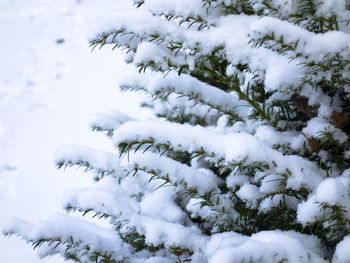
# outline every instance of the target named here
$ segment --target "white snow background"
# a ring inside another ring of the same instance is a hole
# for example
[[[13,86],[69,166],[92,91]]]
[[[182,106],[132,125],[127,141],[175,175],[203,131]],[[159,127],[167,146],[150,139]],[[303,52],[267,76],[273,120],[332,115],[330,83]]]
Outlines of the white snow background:
[[[140,116],[135,96],[120,94],[117,88],[124,57],[120,52],[107,47],[91,52],[87,39],[87,33],[91,25],[95,20],[114,9],[131,7],[130,0],[0,0],[0,226],[11,217],[16,217],[33,222],[38,222],[62,210],[61,200],[66,190],[91,184],[92,178],[81,170],[69,169],[65,171],[57,170],[53,160],[55,149],[62,144],[76,144],[110,150],[112,146],[105,136],[89,132],[88,119],[95,113],[116,109],[127,113],[132,116]],[[5,237],[0,234],[0,263],[29,263],[40,262],[30,245],[15,237]],[[60,257],[52,257],[41,262],[64,262]]]

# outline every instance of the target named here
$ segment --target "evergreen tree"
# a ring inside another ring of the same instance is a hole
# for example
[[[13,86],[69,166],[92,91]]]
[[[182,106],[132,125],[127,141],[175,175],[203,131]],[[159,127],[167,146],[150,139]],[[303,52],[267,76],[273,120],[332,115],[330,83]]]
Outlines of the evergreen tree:
[[[45,256],[57,253],[76,262],[132,262],[163,263],[172,262],[219,263],[252,262],[350,262],[350,96],[350,12],[346,0],[134,0],[135,8],[110,14],[92,31],[91,44],[95,47],[111,44],[126,50],[126,62],[133,64],[138,71],[130,71],[123,75],[121,90],[146,93],[149,97],[142,105],[153,110],[155,119],[139,121],[119,113],[97,116],[91,125],[93,130],[105,132],[117,148],[114,154],[81,147],[69,147],[62,150],[57,158],[57,167],[80,166],[95,173],[96,188],[73,191],[64,202],[67,211],[97,216],[103,223],[92,223],[73,214],[59,216],[37,225],[16,221],[7,228],[6,233],[19,233]]]

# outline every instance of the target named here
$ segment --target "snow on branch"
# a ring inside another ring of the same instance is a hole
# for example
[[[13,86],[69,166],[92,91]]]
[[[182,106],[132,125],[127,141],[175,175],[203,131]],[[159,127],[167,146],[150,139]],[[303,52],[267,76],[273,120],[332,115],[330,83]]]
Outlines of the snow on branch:
[[[247,133],[243,132],[239,133],[221,134],[199,126],[193,126],[154,121],[129,122],[121,126],[116,132],[113,138],[116,145],[125,145],[129,150],[133,149],[138,150],[141,146],[142,141],[146,147],[158,147],[163,149],[167,147],[175,151],[187,152],[200,155],[218,160],[222,158],[227,166],[232,160],[232,163],[238,163],[243,160],[248,163],[261,162],[267,163],[270,167],[274,167],[274,162],[278,170],[285,172],[286,169],[290,171],[291,176],[288,180],[288,188],[297,189],[303,186],[307,186],[312,189],[319,184],[325,174],[322,170],[318,169],[313,163],[298,156],[284,156],[278,151],[266,146],[260,142],[258,138]],[[138,145],[139,148],[130,148],[129,144]],[[142,148],[144,151],[148,148]],[[157,126],[157,130],[153,129]]]
[[[5,233],[18,233],[27,241],[33,243],[33,246],[40,249],[39,253],[44,257],[53,254],[60,254],[68,259],[70,255],[79,255],[83,258],[104,257],[115,262],[122,260],[129,255],[130,249],[127,245],[123,244],[122,240],[115,231],[101,227],[81,219],[65,215],[58,215],[49,220],[37,225],[33,225],[23,221],[15,220],[4,229]]]
[[[281,52],[281,50],[291,50],[299,54],[303,54],[304,57],[308,57],[309,60],[322,61],[327,57],[333,57],[337,54],[344,57],[348,57],[349,53],[348,44],[350,40],[349,34],[339,31],[332,31],[321,34],[316,34],[300,27],[281,20],[270,17],[264,17],[251,24],[250,29],[250,35],[255,42],[265,43],[269,40],[273,42],[272,48]],[[282,48],[275,43],[279,41],[281,42]]]
[[[93,170],[97,175],[96,179],[100,179],[106,175],[111,175],[115,176],[116,174],[121,172],[120,162],[116,155],[111,153],[87,147],[74,145],[63,145],[58,147],[55,153],[56,164],[58,168],[65,167],[70,166],[68,167],[76,166],[85,167],[86,170]]]
[[[109,137],[113,135],[113,131],[118,128],[121,124],[134,119],[120,112],[115,111],[109,114],[101,114],[103,113],[96,114],[92,117],[89,124],[90,128],[94,131],[102,131],[107,133],[105,134]]]
[[[124,190],[120,187],[117,187],[118,191],[116,194],[114,191],[100,188],[91,188],[76,190],[72,190],[67,192],[63,202],[63,206],[67,211],[76,210],[85,214],[89,213],[89,212],[93,213],[93,216],[113,218],[115,220],[123,214],[125,213],[130,215],[133,214],[137,214],[138,210],[136,203],[131,203],[131,200],[129,198],[129,193]]]
[[[148,152],[143,153],[139,152],[134,153],[130,153],[128,158],[123,159],[122,166],[130,170],[142,170],[146,172],[151,173],[159,179],[166,180],[170,185],[174,185],[185,183],[185,187],[188,189],[194,189],[198,194],[202,195],[208,192],[212,191],[217,188],[218,177],[213,174],[207,173],[203,173],[197,170],[186,165],[173,160],[164,156],[160,156],[156,154]]]
[[[137,89],[144,90],[152,96],[165,99],[171,94],[177,94],[180,96],[185,96],[190,100],[203,104],[229,115],[235,115],[237,118],[237,114],[234,109],[244,102],[238,102],[238,96],[234,94],[225,92],[215,87],[206,84],[186,74],[179,75],[173,72],[168,73],[165,77],[159,73],[151,73],[136,75],[126,76],[121,83],[121,89],[128,87],[128,89]]]
[[[314,237],[300,234],[293,231],[263,231],[253,235],[249,238],[232,232],[228,232],[220,234],[213,235],[210,242],[209,242],[206,250],[209,255],[210,263],[228,263],[251,262],[280,262],[287,261],[291,263],[323,263],[327,262],[323,258],[319,256],[321,253],[318,248],[320,245],[318,240]],[[254,251],[254,253],[249,252]]]

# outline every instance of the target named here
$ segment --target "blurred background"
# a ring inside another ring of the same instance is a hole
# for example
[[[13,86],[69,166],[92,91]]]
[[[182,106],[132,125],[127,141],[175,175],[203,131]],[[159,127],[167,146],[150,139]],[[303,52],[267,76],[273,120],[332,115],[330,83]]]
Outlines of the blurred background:
[[[56,213],[62,212],[61,201],[64,192],[69,189],[87,186],[92,183],[91,177],[80,170],[71,169],[60,171],[56,169],[53,159],[55,149],[62,144],[75,144],[96,147],[100,149],[112,150],[112,146],[103,135],[92,133],[88,127],[88,120],[94,113],[105,112],[115,109],[120,110],[132,116],[140,116],[136,96],[121,94],[118,90],[118,80],[124,67],[122,52],[107,47],[91,52],[87,38],[89,27],[105,14],[114,10],[132,7],[130,0],[0,0],[0,226],[12,217],[16,217],[33,222],[38,222],[47,218]],[[64,262],[60,257],[53,257],[40,261],[29,244],[16,237],[5,237],[0,234],[0,262],[5,263]]]

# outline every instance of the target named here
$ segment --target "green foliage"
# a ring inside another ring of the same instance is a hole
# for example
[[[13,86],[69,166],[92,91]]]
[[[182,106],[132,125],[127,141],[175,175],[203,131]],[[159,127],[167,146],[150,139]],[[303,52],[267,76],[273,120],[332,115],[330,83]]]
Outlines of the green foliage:
[[[75,166],[79,168],[83,168],[85,172],[89,171],[93,171],[95,175],[94,180],[98,181],[104,177],[105,176],[109,176],[113,175],[118,172],[113,169],[108,170],[100,168],[95,167],[87,161],[85,160],[75,160],[63,159],[65,160],[60,160],[56,162],[56,167],[59,169],[63,168],[64,169]]]
[[[263,49],[271,55],[282,56],[304,70],[301,81],[286,87],[279,87],[273,90],[265,84],[266,70],[258,67],[249,60],[232,62],[228,54],[230,47],[220,43],[205,49],[199,39],[190,44],[180,39],[175,41],[168,32],[136,32],[123,27],[108,33],[100,33],[91,43],[93,48],[111,44],[124,49],[131,54],[137,53],[137,45],[148,42],[161,50],[163,55],[156,59],[151,56],[137,62],[128,59],[129,63],[134,63],[140,74],[155,72],[162,73],[165,78],[173,70],[178,76],[187,75],[228,95],[235,95],[239,103],[229,109],[212,101],[198,92],[185,90],[168,83],[157,89],[150,89],[142,85],[126,84],[121,86],[122,91],[146,93],[153,100],[142,105],[154,109],[159,105],[167,105],[165,110],[155,112],[155,116],[168,122],[201,126],[214,131],[220,124],[226,132],[242,132],[237,127],[240,123],[253,138],[260,126],[271,128],[275,133],[288,136],[304,135],[303,146],[296,147],[287,139],[267,145],[282,157],[296,156],[301,159],[284,159],[284,163],[290,160],[304,160],[315,166],[320,177],[337,177],[350,167],[350,109],[349,78],[350,59],[344,55],[343,49],[333,53],[329,52],[320,58],[314,58],[304,49],[307,40],[291,37],[292,32],[279,32],[275,30],[246,36],[251,40],[247,43],[254,51]],[[187,148],[149,135],[120,141],[115,145],[121,158],[133,152],[148,152],[169,158],[190,167],[195,160],[204,169],[216,176],[218,188],[204,193],[186,183],[184,176],[174,180],[171,170],[164,171],[143,165],[133,164],[117,178],[120,185],[125,178],[133,178],[147,175],[149,184],[157,183],[154,190],[164,187],[175,189],[175,203],[186,215],[185,226],[197,226],[203,236],[232,231],[248,236],[267,230],[290,230],[318,237],[327,251],[329,258],[333,255],[336,246],[350,231],[350,221],[346,216],[346,208],[340,204],[330,205],[324,202],[319,203],[320,217],[309,223],[298,222],[298,205],[307,201],[316,192],[306,183],[293,187],[288,182],[297,176],[298,171],[286,168],[278,161],[255,161],[248,157],[233,161],[223,154],[211,152],[201,145],[194,144]],[[234,15],[273,17],[285,22],[292,23],[291,28],[302,29],[307,36],[340,30],[348,21],[344,21],[335,13],[319,16],[318,5],[312,0],[296,0],[291,2],[293,13],[288,13],[279,5],[280,1],[266,0],[262,1],[246,0],[229,1],[217,0],[202,0],[202,8],[207,14],[181,15],[172,10],[152,14],[184,30],[205,32],[217,26],[213,14],[219,17]],[[113,215],[93,207],[81,207],[68,204],[64,209],[107,219],[124,242],[129,245],[134,253],[149,253],[148,255],[169,255],[178,262],[189,262],[196,251],[184,246],[155,245],[148,241],[145,234],[120,215]],[[46,243],[54,249],[58,246],[66,247],[65,256],[78,262],[85,256],[92,262],[116,263],[111,254],[92,250],[79,240],[46,239],[31,240],[36,248]],[[309,138],[304,130],[314,118],[318,118],[323,103],[306,96],[326,97],[338,107],[325,121],[330,127]],[[97,181],[108,175],[113,177],[119,171],[101,169],[84,160],[68,160],[57,161],[57,168],[76,166],[95,171]],[[246,184],[258,189],[270,178],[274,178],[267,182],[276,184],[274,190],[262,191],[254,204],[240,196],[239,192]],[[210,211],[203,215],[192,215],[185,206],[191,198],[196,200],[201,211]],[[105,133],[111,138],[115,133],[114,129],[106,129],[97,125],[92,130]],[[141,192],[130,197],[134,200],[141,201],[145,195]],[[134,5],[140,9],[146,2],[142,0],[136,0]],[[240,178],[240,183],[229,185],[229,178]],[[264,210],[261,206],[264,202],[273,204]],[[201,114],[195,111],[195,107],[203,107]],[[172,99],[182,103],[171,103]],[[346,140],[340,140],[341,136],[346,136]],[[280,262],[288,262],[287,258]]]
[[[228,93],[236,94],[243,106],[250,109],[249,116],[244,116],[234,108],[228,110],[205,99],[198,93],[186,93],[169,86],[151,92],[144,86],[122,85],[121,90],[147,93],[156,103],[165,104],[171,96],[191,102],[194,107],[198,105],[207,107],[207,115],[214,114],[217,118],[211,119],[191,113],[186,105],[169,106],[168,110],[156,114],[156,116],[175,123],[198,125],[206,127],[215,126],[219,118],[223,116],[227,117],[226,127],[233,127],[236,123],[268,125],[281,132],[301,133],[306,126],[309,120],[316,117],[320,104],[310,105],[308,98],[298,94],[307,87],[312,90],[319,91],[328,96],[333,100],[342,100],[343,111],[349,111],[350,98],[346,87],[350,86],[350,79],[342,73],[350,67],[350,60],[340,53],[328,54],[318,61],[311,59],[303,49],[305,42],[301,39],[291,40],[282,33],[270,32],[256,36],[250,36],[250,45],[256,49],[264,48],[276,54],[289,57],[290,61],[298,60],[307,73],[297,86],[290,87],[290,91],[284,94],[284,100],[278,97],[279,90],[267,90],[264,80],[265,73],[252,68],[248,61],[235,64],[231,63],[227,55],[227,47],[219,45],[203,52],[200,42],[189,46],[180,40],[176,41],[161,32],[152,32],[136,33],[123,28],[107,34],[103,33],[90,43],[95,47],[113,43],[117,47],[123,48],[132,53],[138,51],[135,46],[124,42],[120,44],[118,38],[128,36],[131,41],[156,43],[165,53],[161,63],[151,59],[135,63],[141,75],[152,71],[160,72],[165,75],[174,70],[178,75],[187,74],[202,82]],[[280,190],[263,194],[254,208],[236,194],[242,186],[229,187],[224,183],[219,184],[216,190],[200,195],[196,189],[188,186],[184,180],[173,181],[168,173],[135,164],[126,175],[138,176],[139,171],[151,175],[149,182],[156,180],[160,182],[158,187],[176,187],[178,199],[197,198],[202,209],[207,208],[212,212],[207,218],[191,217],[191,222],[199,226],[203,234],[208,235],[229,231],[234,231],[248,236],[263,230],[291,230],[319,237],[328,251],[333,251],[337,243],[349,233],[349,222],[344,216],[345,210],[340,206],[330,206],[326,204],[320,204],[323,215],[321,220],[305,225],[297,221],[297,207],[288,205],[287,199],[299,203],[306,201],[313,191],[304,185],[296,189],[290,187],[287,182],[293,175],[289,168],[282,172],[276,163],[254,162],[248,161],[248,156],[241,161],[229,160],[217,156],[215,152],[208,152],[202,147],[194,147],[190,152],[168,142],[159,142],[155,136],[137,140],[123,141],[116,145],[121,155],[129,155],[130,151],[148,151],[169,157],[189,166],[194,158],[204,162],[207,168],[218,176],[223,182],[230,176],[245,176],[250,184],[260,187],[266,177],[273,174],[280,176],[276,179]],[[276,1],[266,0],[258,2],[251,0],[224,1],[220,0],[202,0],[202,7],[209,14],[216,12],[222,15],[253,15],[274,17],[294,24],[307,30],[311,33],[322,33],[338,30],[346,21],[340,21],[336,14],[320,16],[317,11],[318,6],[311,0],[293,0],[294,13],[286,13]],[[333,132],[326,130],[316,138],[308,138],[302,150],[293,149],[290,144],[277,143],[271,146],[285,155],[297,155],[317,164],[328,175],[333,171],[342,172],[350,167],[350,160],[346,153],[349,149],[349,136],[347,141],[340,143]],[[170,11],[152,15],[161,17],[166,21],[170,21],[182,28],[203,31],[216,27],[215,23],[201,15],[184,16]],[[162,246],[156,247],[145,243],[145,236],[139,234],[134,227],[120,236],[137,251],[147,250],[153,252],[164,249]],[[171,247],[168,253],[178,256],[178,262],[187,262],[193,252],[186,247]],[[257,206],[267,200],[280,200],[268,210],[259,210]],[[57,166],[71,166],[76,164],[90,169],[89,164],[82,162],[75,163],[63,162]],[[92,127],[97,131],[105,131],[110,137],[114,131],[106,131],[99,127]],[[317,153],[320,149],[327,152],[327,160]],[[343,125],[340,129],[348,135],[350,131],[348,126]],[[137,8],[141,7],[145,1],[134,1]],[[124,223],[120,222],[116,230],[120,231]],[[144,104],[152,108],[153,104]],[[332,122],[339,129],[339,124]],[[233,73],[228,74],[229,67]],[[189,61],[194,61],[191,67]],[[251,79],[246,78],[250,73]],[[264,176],[257,177],[258,173]]]

